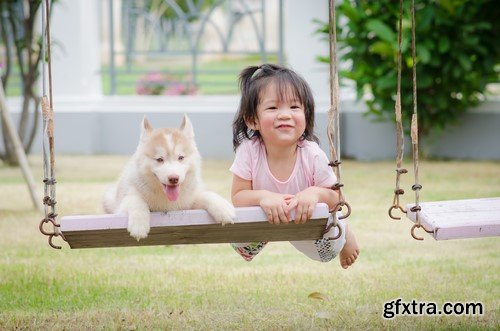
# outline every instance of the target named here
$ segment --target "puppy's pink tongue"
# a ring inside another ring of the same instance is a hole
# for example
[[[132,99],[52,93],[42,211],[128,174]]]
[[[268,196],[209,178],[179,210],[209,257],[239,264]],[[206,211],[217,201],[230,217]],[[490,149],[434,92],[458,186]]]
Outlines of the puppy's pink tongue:
[[[172,201],[176,201],[178,198],[180,193],[180,189],[179,185],[167,185],[166,188],[165,192],[168,199]]]

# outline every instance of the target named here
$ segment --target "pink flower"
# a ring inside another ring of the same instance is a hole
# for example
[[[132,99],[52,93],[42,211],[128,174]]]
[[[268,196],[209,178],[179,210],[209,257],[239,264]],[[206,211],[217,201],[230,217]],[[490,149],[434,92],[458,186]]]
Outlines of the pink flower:
[[[140,95],[144,95],[148,94],[147,91],[147,89],[146,88],[142,86],[138,86],[136,89],[136,93]]]
[[[158,72],[150,72],[152,73],[148,73],[146,77],[146,80],[152,83],[162,83],[164,80],[164,78],[162,74]]]
[[[139,79],[136,84],[136,93],[140,95],[180,95],[197,94],[197,88],[190,82],[187,86],[183,83],[178,82],[175,78],[163,74],[159,72],[150,72],[144,76]]]

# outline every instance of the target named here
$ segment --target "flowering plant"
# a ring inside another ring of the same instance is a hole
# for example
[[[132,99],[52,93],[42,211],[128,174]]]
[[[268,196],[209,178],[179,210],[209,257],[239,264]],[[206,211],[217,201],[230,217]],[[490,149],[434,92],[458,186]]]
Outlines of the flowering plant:
[[[174,78],[170,76],[157,72],[150,72],[138,80],[136,86],[136,90],[137,94],[142,95],[191,95],[197,93],[197,89],[194,83],[190,83],[189,80],[186,82],[180,82]]]
[[[157,72],[152,72],[147,74],[138,80],[136,86],[136,90],[137,94],[142,95],[161,95],[165,87],[166,82],[162,74]]]
[[[197,90],[196,86],[192,83],[185,83],[175,82],[168,86],[165,90],[163,94],[166,95],[192,95],[197,94]]]

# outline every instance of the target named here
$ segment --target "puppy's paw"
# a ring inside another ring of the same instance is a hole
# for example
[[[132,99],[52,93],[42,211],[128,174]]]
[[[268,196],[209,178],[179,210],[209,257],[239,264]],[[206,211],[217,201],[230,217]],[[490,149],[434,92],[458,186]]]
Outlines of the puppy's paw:
[[[128,217],[128,225],[127,229],[131,236],[135,238],[138,241],[147,237],[150,230],[150,217],[149,213],[137,212],[131,212]]]
[[[234,206],[224,199],[220,197],[214,201],[210,206],[208,211],[213,218],[219,223],[223,225],[228,224],[234,224],[234,220],[236,219],[236,212]]]

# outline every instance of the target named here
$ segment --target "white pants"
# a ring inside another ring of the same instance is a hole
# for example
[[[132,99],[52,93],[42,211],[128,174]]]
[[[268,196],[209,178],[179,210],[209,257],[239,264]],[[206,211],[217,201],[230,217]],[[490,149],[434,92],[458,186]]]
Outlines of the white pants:
[[[342,230],[341,236],[335,240],[331,240],[327,238],[337,236],[339,231],[337,227],[333,227],[325,234],[324,234],[322,239],[301,241],[291,241],[290,243],[298,250],[311,259],[322,262],[329,262],[339,254],[345,244],[346,228],[344,220],[338,220],[338,223]],[[264,248],[267,242],[255,242],[253,243],[234,243],[230,245],[246,260],[250,261]],[[331,215],[327,223],[330,224],[333,220]]]

